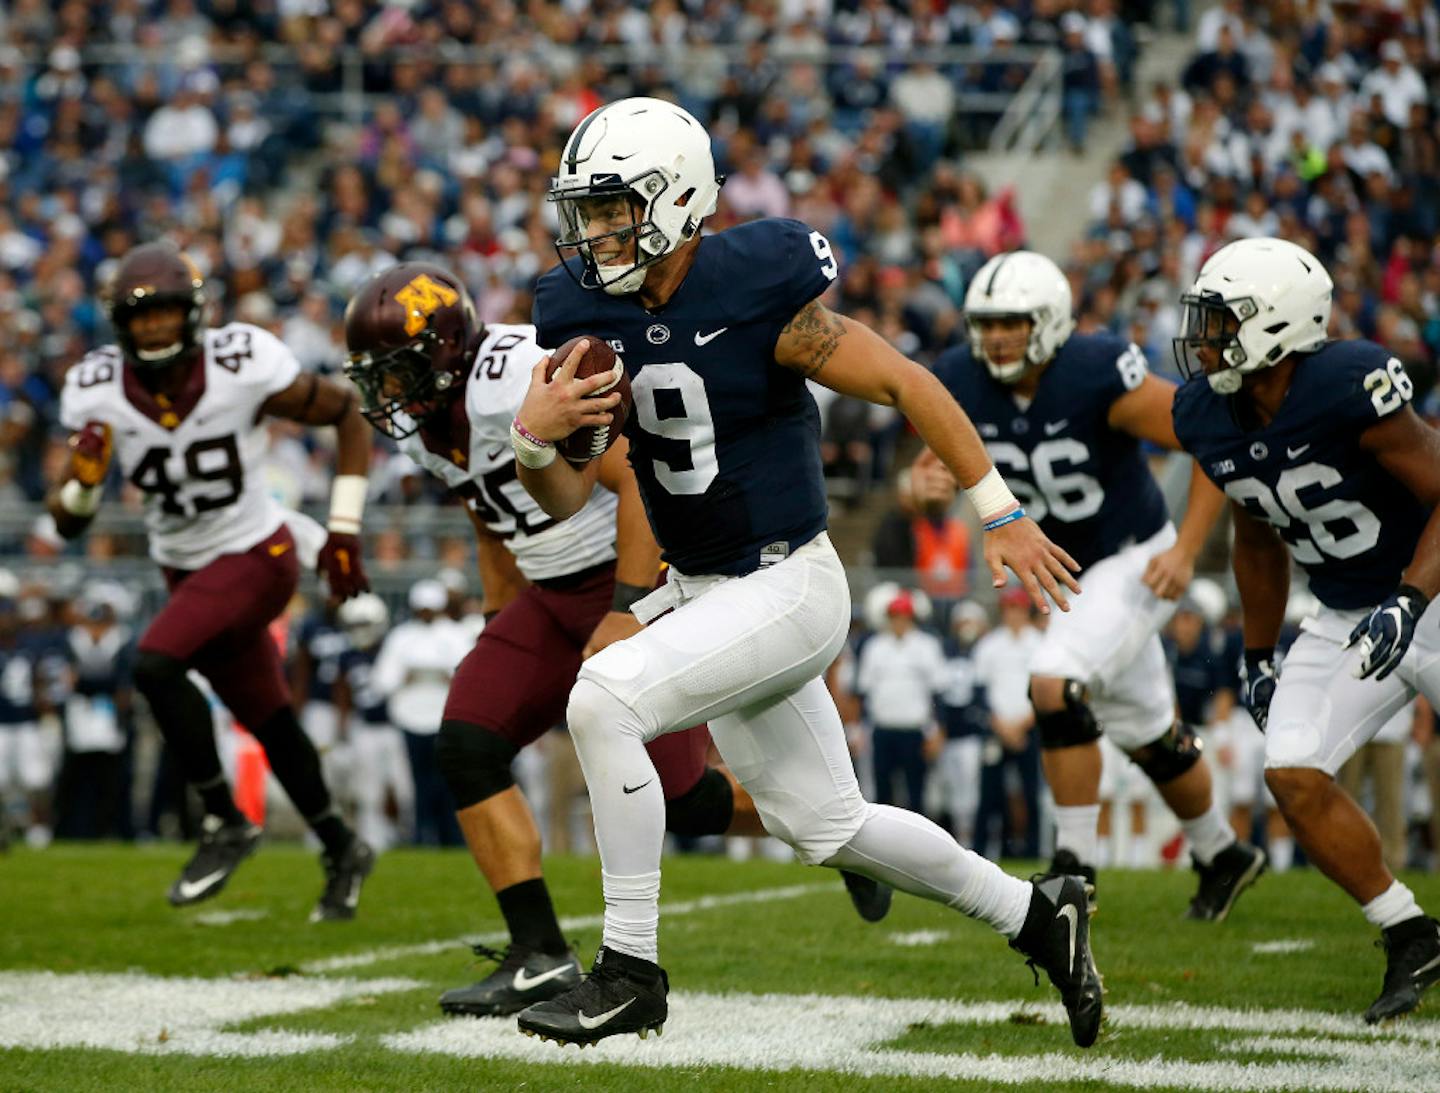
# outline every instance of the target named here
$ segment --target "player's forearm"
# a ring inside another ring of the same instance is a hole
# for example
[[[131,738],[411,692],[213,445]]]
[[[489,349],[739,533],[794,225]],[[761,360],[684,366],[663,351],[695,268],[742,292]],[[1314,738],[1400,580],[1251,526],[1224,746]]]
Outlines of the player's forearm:
[[[337,440],[336,475],[349,475],[364,476],[368,474],[372,450],[372,429],[354,406],[336,423]]]
[[[1402,574],[1402,582],[1418,589],[1432,600],[1440,593],[1440,506],[1432,510],[1430,517],[1421,535],[1411,562]]]
[[[593,484],[593,476],[575,468],[564,459],[557,458],[543,468],[528,467],[517,458],[517,468],[519,481],[549,517],[556,519],[566,519],[580,510],[589,498]]]
[[[1244,640],[1246,649],[1273,648],[1278,642],[1289,590],[1290,565],[1288,552],[1278,539],[1269,542],[1241,537],[1238,527],[1233,554],[1232,566],[1242,607]]]
[[[627,585],[634,589],[653,590],[659,573],[661,550],[655,539],[636,483],[632,479],[619,490],[616,527],[616,585]]]
[[[1181,547],[1192,561],[1199,554],[1225,504],[1225,495],[1208,477],[1198,463],[1193,461],[1190,488],[1186,510],[1177,533],[1177,546]]]
[[[994,467],[974,424],[936,376],[918,366],[898,386],[896,405],[954,476],[960,485],[968,489],[976,484]]]

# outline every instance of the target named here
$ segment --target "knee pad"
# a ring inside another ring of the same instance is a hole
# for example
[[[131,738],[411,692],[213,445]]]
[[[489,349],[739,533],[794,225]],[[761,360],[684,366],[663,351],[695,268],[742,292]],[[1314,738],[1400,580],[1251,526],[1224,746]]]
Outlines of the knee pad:
[[[170,655],[150,650],[143,650],[138,653],[133,670],[134,683],[143,693],[150,688],[167,686],[173,683],[177,677],[183,678],[187,670],[185,663]]]
[[[1036,723],[1042,749],[1057,749],[1082,745],[1096,740],[1102,735],[1099,726],[1088,704],[1089,694],[1085,685],[1078,680],[1066,679],[1063,686],[1064,709],[1036,714]]]
[[[648,740],[645,726],[634,710],[600,684],[583,677],[577,680],[571,691],[566,710],[566,724],[576,740],[597,733],[614,733],[633,736],[642,740]]]
[[[666,829],[674,834],[685,838],[721,834],[727,831],[733,818],[734,806],[733,788],[725,775],[715,768],[707,767],[695,785],[683,795],[666,802]]]
[[[1160,739],[1129,752],[1130,757],[1156,785],[1167,783],[1188,771],[1201,759],[1203,743],[1190,727],[1177,720]]]
[[[446,718],[441,724],[436,744],[436,760],[437,766],[449,789],[457,811],[476,805],[506,790],[515,784],[511,763],[520,749],[494,731],[478,724]]]

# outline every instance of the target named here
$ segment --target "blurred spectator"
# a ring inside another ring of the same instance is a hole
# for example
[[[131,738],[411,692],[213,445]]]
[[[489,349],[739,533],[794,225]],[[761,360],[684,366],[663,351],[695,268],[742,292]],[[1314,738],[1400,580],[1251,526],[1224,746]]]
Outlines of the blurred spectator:
[[[989,619],[985,609],[976,602],[967,600],[955,604],[951,610],[949,630],[944,642],[946,685],[940,696],[944,744],[937,764],[935,782],[942,814],[949,819],[949,828],[961,845],[973,846],[981,776],[982,748],[989,729],[989,709],[984,686],[977,681],[974,654],[976,644],[988,629]]]
[[[1407,840],[1406,748],[1413,735],[1423,735],[1420,713],[1412,702],[1407,704],[1386,722],[1341,768],[1335,777],[1340,786],[1367,811],[1374,821],[1380,837],[1385,865],[1395,872],[1408,866]]]

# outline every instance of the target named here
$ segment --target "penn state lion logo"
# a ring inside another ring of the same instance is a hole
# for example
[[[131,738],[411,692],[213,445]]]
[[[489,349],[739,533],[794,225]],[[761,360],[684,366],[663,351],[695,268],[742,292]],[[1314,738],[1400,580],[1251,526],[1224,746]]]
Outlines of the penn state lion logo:
[[[422,332],[428,324],[429,317],[440,307],[454,305],[460,297],[455,290],[422,273],[395,293],[395,300],[405,308],[405,329],[407,334],[414,336]]]

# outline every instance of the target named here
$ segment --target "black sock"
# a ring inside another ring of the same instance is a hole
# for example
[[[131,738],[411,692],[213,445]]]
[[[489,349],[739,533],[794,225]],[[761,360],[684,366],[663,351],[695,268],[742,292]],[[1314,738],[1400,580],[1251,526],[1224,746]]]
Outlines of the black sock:
[[[542,877],[518,883],[496,893],[500,908],[505,919],[513,942],[518,946],[554,955],[564,954],[568,948],[561,932],[545,882]]]
[[[355,835],[333,809],[330,793],[324,782],[318,753],[298,722],[293,710],[287,706],[279,709],[258,728],[251,730],[264,749],[271,768],[292,802],[322,842],[330,855],[337,856],[347,849]]]
[[[205,812],[218,817],[228,825],[248,823],[247,819],[236,805],[229,785],[221,773],[209,782],[193,786],[201,799]]]

